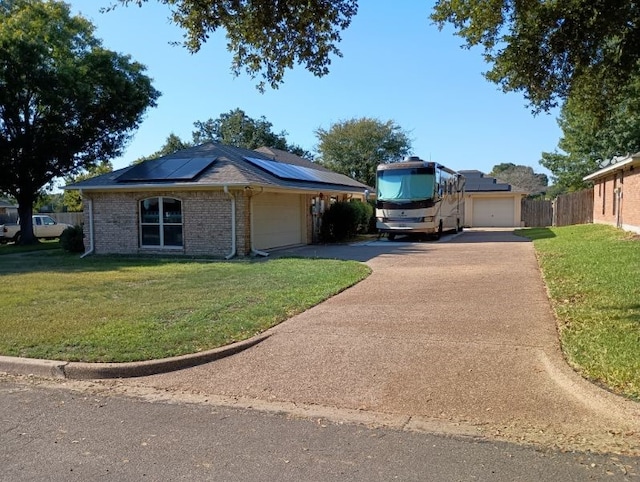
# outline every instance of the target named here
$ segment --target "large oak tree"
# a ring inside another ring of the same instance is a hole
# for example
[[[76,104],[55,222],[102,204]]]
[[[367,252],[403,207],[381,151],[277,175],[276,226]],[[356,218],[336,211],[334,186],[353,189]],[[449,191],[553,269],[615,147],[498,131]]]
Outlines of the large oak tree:
[[[319,162],[327,168],[351,177],[369,186],[375,186],[376,171],[378,164],[399,161],[411,151],[411,141],[406,131],[392,121],[385,122],[372,118],[365,117],[336,122],[327,130],[320,128],[315,131],[319,141],[317,148],[320,155]]]
[[[0,173],[0,191],[9,192],[18,202],[23,244],[34,242],[31,220],[33,202],[41,189],[54,179],[74,174],[103,160],[118,156],[133,132],[138,127],[147,108],[154,106],[159,94],[145,74],[145,67],[125,56],[103,48],[100,41],[94,37],[92,24],[80,16],[71,16],[68,4],[51,0],[10,0],[0,2]]]

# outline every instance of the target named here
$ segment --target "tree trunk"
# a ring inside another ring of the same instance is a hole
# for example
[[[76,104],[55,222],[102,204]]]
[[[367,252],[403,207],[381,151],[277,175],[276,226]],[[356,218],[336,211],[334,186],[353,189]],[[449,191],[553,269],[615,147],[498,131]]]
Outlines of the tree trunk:
[[[23,245],[36,244],[38,241],[33,232],[32,218],[33,212],[33,199],[25,199],[30,196],[21,196],[17,198],[18,204],[18,210],[20,229],[20,237],[17,244]]]

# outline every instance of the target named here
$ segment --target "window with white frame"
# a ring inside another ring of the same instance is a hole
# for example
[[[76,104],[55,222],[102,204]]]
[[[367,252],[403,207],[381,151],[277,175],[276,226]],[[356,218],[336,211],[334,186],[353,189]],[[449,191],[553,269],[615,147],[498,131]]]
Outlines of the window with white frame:
[[[143,247],[152,247],[179,248],[183,246],[182,203],[179,199],[165,197],[155,197],[145,199],[140,201],[140,245]]]

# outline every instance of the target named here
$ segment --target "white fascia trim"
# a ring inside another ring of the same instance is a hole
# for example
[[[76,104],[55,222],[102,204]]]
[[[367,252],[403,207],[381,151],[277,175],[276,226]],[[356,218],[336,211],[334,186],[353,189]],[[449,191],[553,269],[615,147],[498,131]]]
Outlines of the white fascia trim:
[[[629,166],[635,165],[636,163],[640,163],[640,153],[630,156],[624,160],[611,165],[597,171],[583,178],[584,181],[588,181],[596,179],[605,176],[610,173],[622,170]]]

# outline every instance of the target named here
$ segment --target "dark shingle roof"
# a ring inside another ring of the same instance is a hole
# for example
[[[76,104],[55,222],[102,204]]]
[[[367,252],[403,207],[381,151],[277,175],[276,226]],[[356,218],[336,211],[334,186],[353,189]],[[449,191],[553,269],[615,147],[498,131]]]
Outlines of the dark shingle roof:
[[[137,166],[131,166],[68,186],[64,189],[120,189],[125,187],[130,189],[136,186],[191,186],[196,185],[218,187],[224,185],[254,185],[309,190],[331,190],[353,192],[361,192],[371,188],[346,176],[332,172],[317,164],[285,151],[268,148],[251,150],[211,142],[185,149],[163,157],[145,162],[148,169],[134,171],[134,176],[130,171]],[[318,176],[324,182],[314,182],[280,177],[245,159],[252,158],[268,161],[273,161],[318,171]],[[170,173],[164,180],[152,177],[144,178],[144,172],[151,172],[155,171],[170,172],[172,168],[160,169],[161,166],[184,166],[188,159],[211,159],[210,163],[203,163],[208,166],[189,179],[172,179]]]
[[[485,174],[477,170],[465,170],[459,171],[465,178],[465,192],[479,192],[502,191],[511,191],[511,184],[497,182],[496,178],[490,177],[486,177]]]

